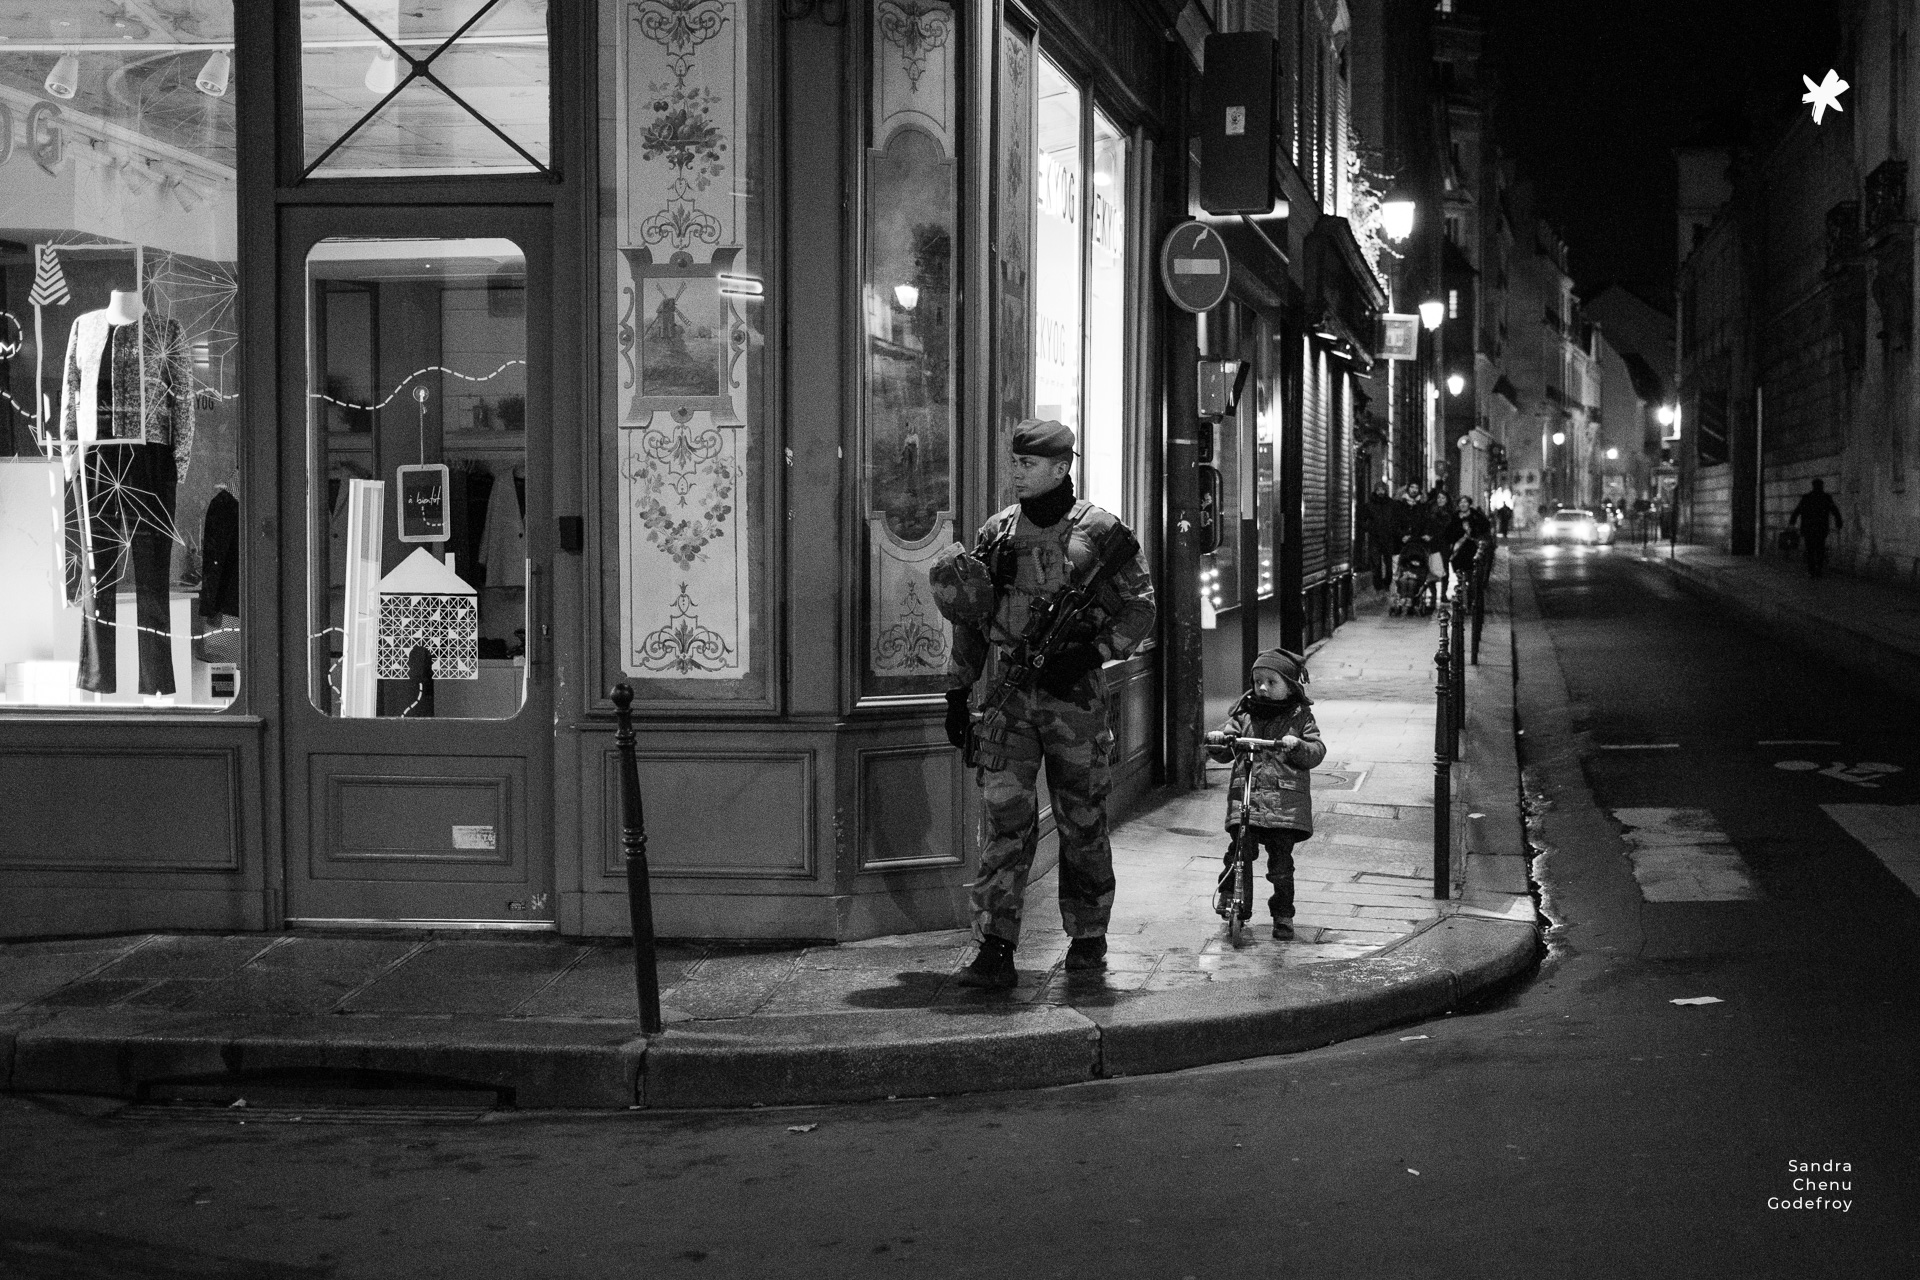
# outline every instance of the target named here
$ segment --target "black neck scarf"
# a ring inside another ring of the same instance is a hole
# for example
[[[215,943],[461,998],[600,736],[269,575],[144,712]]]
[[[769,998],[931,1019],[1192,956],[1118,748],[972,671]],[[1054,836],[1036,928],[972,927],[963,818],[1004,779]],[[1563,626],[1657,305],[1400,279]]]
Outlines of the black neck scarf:
[[[1019,500],[1021,509],[1028,520],[1038,528],[1048,528],[1055,524],[1066,515],[1076,501],[1072,477],[1068,474],[1058,486],[1036,497]]]

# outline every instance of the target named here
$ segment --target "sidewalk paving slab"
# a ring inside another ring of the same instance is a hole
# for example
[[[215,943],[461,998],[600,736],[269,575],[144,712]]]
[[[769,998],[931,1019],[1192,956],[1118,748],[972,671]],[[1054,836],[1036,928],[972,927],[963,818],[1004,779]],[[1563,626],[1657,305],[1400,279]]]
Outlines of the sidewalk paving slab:
[[[1055,870],[1029,885],[1015,989],[1007,993],[964,990],[952,978],[973,950],[962,928],[805,949],[667,943],[657,951],[667,1031],[642,1037],[635,1014],[630,945],[577,939],[449,935],[167,935],[0,945],[0,1089],[135,1097],[152,1084],[200,1076],[240,1083],[277,1070],[380,1072],[508,1093],[517,1107],[686,1107],[825,1102],[1036,1087],[1308,1049],[1443,1010],[1530,967],[1538,953],[1513,744],[1511,635],[1500,571],[1477,666],[1469,667],[1464,761],[1455,766],[1453,898],[1432,898],[1434,620],[1392,618],[1364,592],[1357,616],[1311,653],[1316,714],[1330,745],[1312,839],[1297,847],[1295,940],[1270,940],[1263,913],[1237,946],[1211,910],[1212,883],[1224,847],[1225,768],[1210,770],[1206,790],[1163,797],[1112,832],[1119,884],[1106,973],[1066,974]]]

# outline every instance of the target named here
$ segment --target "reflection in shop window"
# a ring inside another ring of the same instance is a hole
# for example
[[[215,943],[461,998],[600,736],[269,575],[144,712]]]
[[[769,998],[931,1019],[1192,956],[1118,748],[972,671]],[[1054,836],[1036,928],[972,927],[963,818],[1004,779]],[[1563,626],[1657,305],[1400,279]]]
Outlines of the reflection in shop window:
[[[41,0],[0,13],[0,604],[0,697],[6,704],[110,709],[227,707],[237,695],[241,661],[239,551],[244,496],[238,450],[232,0],[175,0],[138,11],[77,0]]]
[[[1079,430],[1081,423],[1080,409],[1082,360],[1081,287],[1082,166],[1080,90],[1052,61],[1043,55],[1037,62],[1037,171],[1035,177],[1035,315],[1034,324],[1035,416],[1055,420]]]
[[[1112,512],[1125,512],[1125,404],[1126,243],[1127,141],[1102,111],[1093,111],[1093,183],[1089,193],[1089,258],[1086,420],[1082,445],[1085,469],[1084,497]]]
[[[526,270],[523,252],[509,239],[329,239],[309,253],[309,685],[312,704],[326,714],[348,718],[511,718],[525,701],[528,567],[524,522],[527,449]]]
[[[549,168],[550,73],[547,0],[318,0],[300,0],[302,115],[306,173],[326,177],[543,173]]]

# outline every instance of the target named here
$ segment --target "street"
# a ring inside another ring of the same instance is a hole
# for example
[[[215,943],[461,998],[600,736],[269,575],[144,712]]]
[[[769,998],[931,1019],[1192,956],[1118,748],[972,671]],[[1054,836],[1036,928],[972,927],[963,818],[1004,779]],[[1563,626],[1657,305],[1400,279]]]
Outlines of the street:
[[[1515,540],[1514,609],[1522,747],[1551,952],[1538,973],[1480,1007],[1298,1055],[1030,1093],[722,1113],[508,1114],[448,1122],[319,1123],[278,1118],[142,1119],[81,1099],[0,1098],[0,1274],[21,1277],[472,1276],[508,1277],[1213,1276],[1891,1277],[1920,1271],[1920,1135],[1912,1096],[1920,1044],[1920,905],[1883,859],[1911,855],[1920,760],[1911,704],[1727,624],[1627,548],[1537,550]]]

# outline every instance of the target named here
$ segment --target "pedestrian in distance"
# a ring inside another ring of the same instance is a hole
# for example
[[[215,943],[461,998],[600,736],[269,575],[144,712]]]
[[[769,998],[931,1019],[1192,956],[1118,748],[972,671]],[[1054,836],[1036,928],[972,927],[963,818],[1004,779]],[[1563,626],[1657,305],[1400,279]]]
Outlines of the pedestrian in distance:
[[[1109,512],[1076,496],[1072,478],[1076,434],[1057,420],[1026,420],[1010,438],[1010,483],[1017,500],[981,526],[972,553],[956,543],[937,556],[928,573],[936,604],[953,625],[946,732],[967,754],[983,796],[983,848],[970,895],[977,955],[957,976],[963,986],[1003,990],[1015,985],[1021,909],[1038,837],[1037,777],[1044,762],[1059,838],[1059,909],[1069,943],[1067,970],[1096,971],[1106,968],[1106,933],[1116,889],[1106,810],[1114,744],[1103,663],[1130,655],[1153,631],[1154,594],[1145,560],[1130,532]],[[1054,652],[1039,653],[1038,630],[1061,643]]]
[[[1391,582],[1393,563],[1399,540],[1394,534],[1396,504],[1388,483],[1383,480],[1375,482],[1372,493],[1362,508],[1362,522],[1367,544],[1367,562],[1371,570],[1375,590],[1384,590]]]
[[[1226,829],[1232,837],[1241,828],[1241,795],[1247,796],[1246,840],[1254,847],[1242,853],[1235,838],[1230,839],[1216,890],[1215,909],[1221,912],[1232,894],[1232,878],[1240,857],[1257,858],[1256,848],[1267,851],[1273,938],[1284,941],[1294,938],[1294,847],[1313,832],[1310,771],[1325,759],[1327,751],[1304,688],[1310,677],[1301,656],[1273,648],[1255,657],[1250,674],[1250,688],[1236,703],[1219,731],[1209,736],[1208,755],[1217,762],[1236,762],[1229,784]],[[1280,745],[1236,755],[1231,744],[1237,736],[1277,740]],[[1243,787],[1246,771],[1251,770],[1250,785]]]
[[[1421,533],[1428,556],[1429,573],[1442,592],[1446,591],[1448,566],[1448,530],[1454,515],[1453,506],[1445,490],[1437,485],[1429,491],[1421,513]]]
[[[1809,492],[1801,497],[1789,518],[1789,527],[1797,526],[1805,544],[1806,563],[1810,576],[1816,578],[1823,576],[1827,560],[1826,542],[1830,531],[1828,521],[1835,530],[1842,526],[1842,519],[1836,503],[1825,491],[1823,479],[1813,478]]]
[[[1471,571],[1482,546],[1491,541],[1492,525],[1485,513],[1478,509],[1470,496],[1462,494],[1455,502],[1454,511],[1442,535],[1449,563],[1456,573],[1465,574]]]
[[[1514,512],[1511,502],[1507,501],[1495,509],[1500,539],[1505,539],[1509,536]]]

